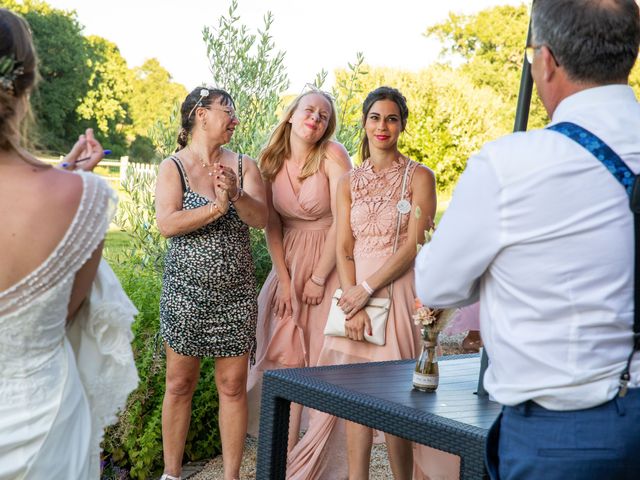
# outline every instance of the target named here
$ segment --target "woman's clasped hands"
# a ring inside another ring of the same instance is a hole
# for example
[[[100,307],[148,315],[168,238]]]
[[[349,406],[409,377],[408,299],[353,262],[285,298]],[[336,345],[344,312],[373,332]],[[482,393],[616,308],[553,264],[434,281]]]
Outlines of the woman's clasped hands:
[[[238,199],[239,195],[241,194],[241,190],[238,185],[237,176],[233,169],[227,166],[225,166],[219,163],[215,163],[213,173],[215,180],[216,192],[216,196],[218,196],[218,191],[224,191],[228,199],[233,202]]]
[[[358,341],[364,341],[364,334],[372,335],[372,328],[370,319],[364,307],[367,303],[370,297],[369,293],[360,285],[355,285],[343,293],[337,304],[345,314],[345,333],[348,338]]]

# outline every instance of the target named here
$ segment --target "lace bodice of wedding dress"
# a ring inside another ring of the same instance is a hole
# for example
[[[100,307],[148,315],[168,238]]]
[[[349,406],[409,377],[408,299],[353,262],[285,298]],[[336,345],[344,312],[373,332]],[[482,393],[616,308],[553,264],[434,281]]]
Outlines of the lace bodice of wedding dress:
[[[0,292],[0,479],[30,478],[96,478],[96,436],[101,435],[104,424],[98,426],[96,418],[110,415],[96,414],[92,402],[93,393],[87,386],[83,368],[93,368],[90,362],[76,360],[81,344],[85,349],[93,341],[98,352],[106,336],[95,335],[106,330],[99,323],[119,324],[110,314],[93,315],[101,302],[92,300],[101,290],[94,283],[92,292],[73,324],[75,344],[70,343],[66,326],[67,310],[75,275],[103,239],[115,210],[117,197],[104,181],[92,174],[80,173],[83,181],[83,193],[73,220],[62,240],[46,260],[31,273],[8,289]],[[135,309],[121,291],[113,291],[121,307],[115,309],[116,317],[121,318],[119,334],[127,338],[126,349],[120,348],[118,363],[126,363],[130,381],[133,360],[129,343],[131,339],[130,326]],[[106,263],[102,263],[96,279],[115,278]]]
[[[0,292],[0,380],[16,378],[29,379],[59,352],[64,338],[68,304],[75,275],[104,237],[117,201],[112,190],[98,177],[91,174],[82,174],[84,188],[80,203],[70,226],[60,243],[45,261],[27,276],[5,291]],[[20,385],[18,394],[25,394],[24,385]],[[2,387],[1,394],[6,395],[9,391]]]

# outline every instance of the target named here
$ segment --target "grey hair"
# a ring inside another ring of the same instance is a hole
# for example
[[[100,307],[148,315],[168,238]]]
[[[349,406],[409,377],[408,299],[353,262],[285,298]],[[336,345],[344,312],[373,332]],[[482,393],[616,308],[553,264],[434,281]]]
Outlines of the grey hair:
[[[532,31],[534,44],[547,46],[556,58],[557,63],[565,69],[570,79],[577,82],[603,84],[626,82],[637,57],[640,40],[640,14],[635,0],[534,0],[532,11]]]

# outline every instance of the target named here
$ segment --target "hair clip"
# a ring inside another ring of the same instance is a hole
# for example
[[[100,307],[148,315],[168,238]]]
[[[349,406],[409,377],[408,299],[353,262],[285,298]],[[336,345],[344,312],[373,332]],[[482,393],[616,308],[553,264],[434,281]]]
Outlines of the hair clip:
[[[198,100],[195,104],[194,106],[189,113],[188,117],[186,118],[190,118],[194,111],[197,107],[202,106],[202,102],[203,98],[205,98],[209,96],[209,90],[203,87],[200,91],[200,95]]]
[[[16,78],[24,73],[24,67],[18,62],[11,56],[6,55],[0,58],[0,88],[1,88],[11,95],[15,95],[14,83]]]

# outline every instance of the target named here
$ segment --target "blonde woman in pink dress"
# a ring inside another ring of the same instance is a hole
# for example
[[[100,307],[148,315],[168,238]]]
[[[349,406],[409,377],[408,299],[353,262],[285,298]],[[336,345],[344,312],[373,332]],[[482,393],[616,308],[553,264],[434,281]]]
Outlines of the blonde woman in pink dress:
[[[324,337],[323,332],[332,294],[339,285],[335,271],[335,194],[340,177],[351,168],[350,158],[342,145],[331,140],[336,126],[336,114],[332,99],[323,91],[313,89],[298,96],[287,109],[260,156],[260,166],[266,185],[269,214],[266,236],[273,267],[261,290],[258,301],[257,352],[255,365],[251,368],[248,385],[250,404],[250,433],[257,434],[262,373],[268,369],[316,365]],[[301,406],[294,405],[292,409],[289,440],[290,449],[297,442],[300,428]]]
[[[363,163],[342,178],[338,187],[337,208],[337,269],[344,294],[339,303],[347,317],[346,329],[347,337],[326,337],[319,360],[320,365],[343,364],[416,358],[419,354],[420,330],[411,319],[415,295],[413,262],[416,255],[416,242],[424,242],[424,231],[435,215],[436,207],[435,177],[430,170],[407,158],[398,151],[397,142],[406,125],[408,110],[405,99],[397,89],[381,87],[368,94],[363,106],[364,137],[361,152]],[[370,457],[374,433],[370,428],[314,411],[311,415],[308,431],[288,457],[288,479],[336,479],[347,478],[354,479],[367,479],[369,474]],[[379,346],[364,341],[364,333],[372,328],[364,307],[370,297],[388,297],[388,287],[393,281],[393,296],[387,325],[385,346]],[[411,479],[413,472],[413,447],[410,441],[385,434],[391,469],[395,479]],[[423,447],[416,450],[421,458],[428,457],[428,465],[438,471],[438,478],[457,478],[455,461],[440,468],[437,463],[442,463],[437,451]],[[393,253],[398,215],[401,219],[397,251]],[[400,205],[403,179],[407,175],[405,198],[409,204]],[[416,466],[415,478],[429,478]],[[422,215],[414,214],[419,206]]]

